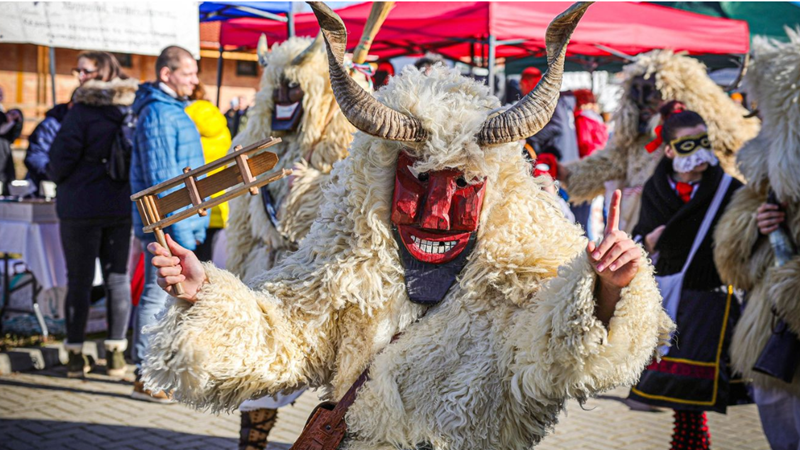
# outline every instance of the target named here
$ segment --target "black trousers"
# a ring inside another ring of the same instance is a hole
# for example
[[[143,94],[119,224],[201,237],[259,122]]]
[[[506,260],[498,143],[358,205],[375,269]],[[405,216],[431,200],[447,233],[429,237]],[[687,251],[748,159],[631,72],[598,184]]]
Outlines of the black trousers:
[[[67,337],[69,343],[82,343],[85,338],[85,333],[91,301],[90,297],[95,273],[95,261],[99,257],[106,291],[108,329],[108,340],[125,340],[131,309],[130,283],[127,268],[132,226],[131,217],[78,220],[60,220],[60,234],[67,268],[68,290],[66,300],[66,317]]]

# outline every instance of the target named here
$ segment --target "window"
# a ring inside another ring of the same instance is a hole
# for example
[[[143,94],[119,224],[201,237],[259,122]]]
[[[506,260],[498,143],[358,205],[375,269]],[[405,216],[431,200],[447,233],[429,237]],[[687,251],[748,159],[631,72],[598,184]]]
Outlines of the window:
[[[113,53],[113,54],[123,68],[132,68],[132,56],[131,54],[123,53]]]
[[[248,61],[236,60],[236,76],[257,77],[258,75],[258,67],[256,61]]]

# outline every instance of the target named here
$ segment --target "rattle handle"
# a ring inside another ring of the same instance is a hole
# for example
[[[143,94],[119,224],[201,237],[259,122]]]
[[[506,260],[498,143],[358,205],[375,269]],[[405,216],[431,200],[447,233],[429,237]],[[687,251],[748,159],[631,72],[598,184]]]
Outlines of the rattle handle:
[[[161,228],[155,228],[154,233],[159,244],[165,249],[169,256],[173,256],[167,244],[164,232]],[[178,283],[174,285],[173,284],[174,292],[177,296],[182,296],[185,292],[181,284]]]

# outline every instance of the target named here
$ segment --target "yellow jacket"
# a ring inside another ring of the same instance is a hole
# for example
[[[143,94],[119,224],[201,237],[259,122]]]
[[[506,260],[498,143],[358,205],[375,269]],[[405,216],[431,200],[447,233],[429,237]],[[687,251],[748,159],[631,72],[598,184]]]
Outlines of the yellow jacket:
[[[185,110],[187,114],[195,124],[200,134],[206,164],[227,155],[232,141],[225,116],[211,102],[204,100],[198,100],[191,103]],[[212,208],[210,220],[210,228],[225,228],[228,217],[228,203],[226,202]]]

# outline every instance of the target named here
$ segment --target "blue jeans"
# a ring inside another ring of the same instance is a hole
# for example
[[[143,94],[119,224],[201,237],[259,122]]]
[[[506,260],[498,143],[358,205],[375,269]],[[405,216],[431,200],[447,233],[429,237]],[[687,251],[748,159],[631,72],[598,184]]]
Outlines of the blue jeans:
[[[147,245],[151,242],[155,242],[155,238],[152,234],[148,234],[142,240],[145,262],[144,266],[145,278],[143,291],[136,312],[134,327],[134,343],[132,351],[132,357],[133,361],[137,366],[141,366],[142,361],[146,355],[149,345],[149,336],[142,333],[143,328],[156,324],[156,316],[165,308],[168,295],[157,283],[157,270],[151,263],[152,256],[147,250]]]

